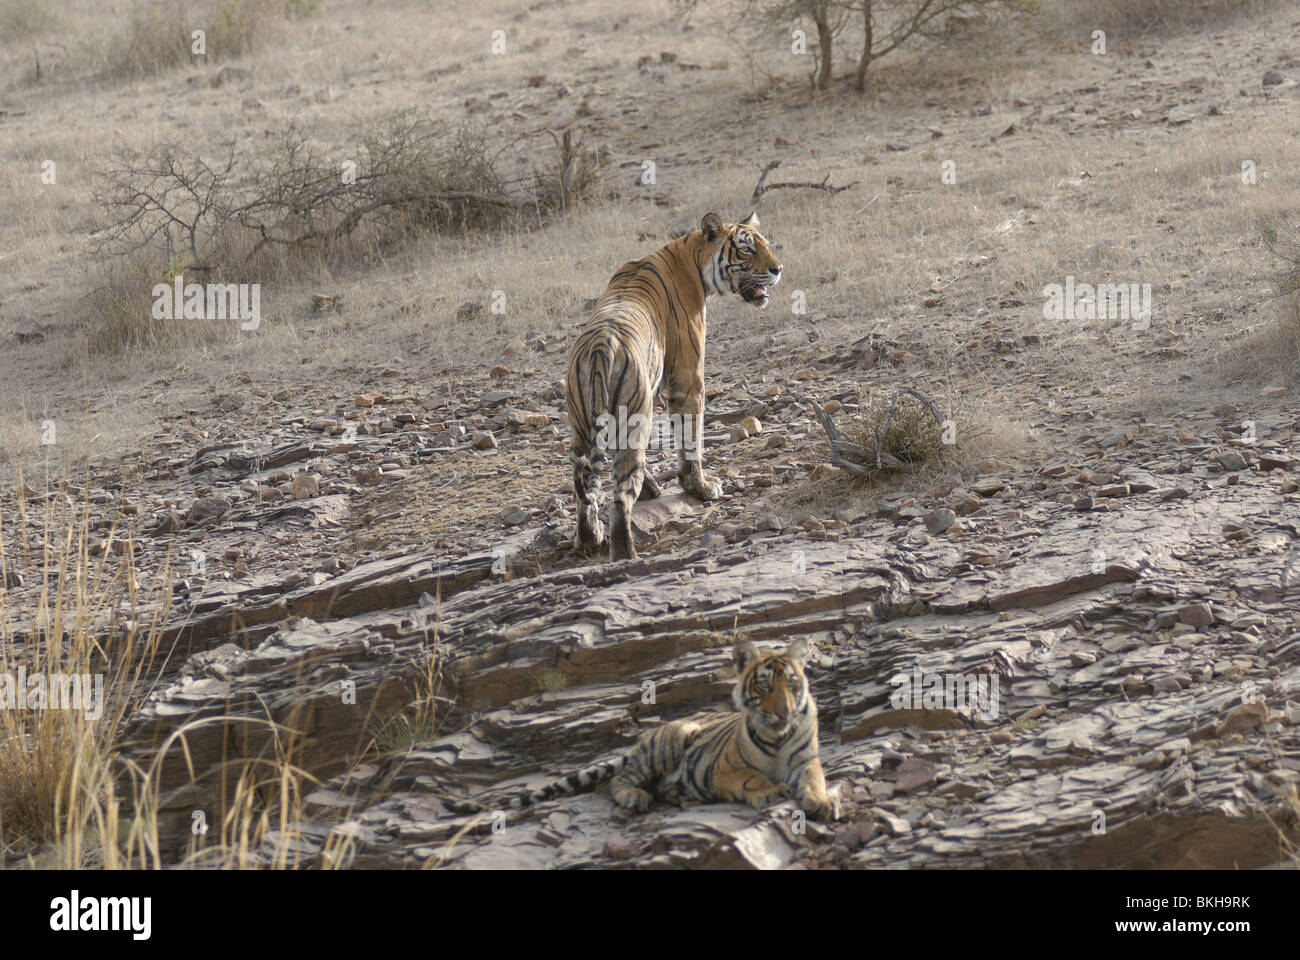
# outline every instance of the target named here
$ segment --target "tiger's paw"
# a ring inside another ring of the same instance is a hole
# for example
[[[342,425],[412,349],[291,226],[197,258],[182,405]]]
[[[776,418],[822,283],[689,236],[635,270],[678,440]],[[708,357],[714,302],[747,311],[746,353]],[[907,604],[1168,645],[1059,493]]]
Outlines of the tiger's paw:
[[[722,496],[722,486],[720,481],[716,478],[701,472],[693,475],[679,476],[683,489],[689,494],[703,501],[712,501]]]
[[[756,809],[761,809],[790,797],[792,793],[788,786],[784,784],[777,784],[772,789],[756,793],[750,797],[750,802]]]
[[[619,806],[637,813],[644,813],[649,810],[652,800],[651,795],[642,789],[631,787],[618,787],[612,790],[612,794],[615,801]]]
[[[666,783],[661,786],[659,791],[660,797],[664,802],[673,805],[679,806],[688,799],[685,793],[679,785]]]
[[[800,808],[812,819],[817,821],[838,820],[842,814],[841,806],[838,798],[823,795],[817,796],[808,793],[799,799]]]

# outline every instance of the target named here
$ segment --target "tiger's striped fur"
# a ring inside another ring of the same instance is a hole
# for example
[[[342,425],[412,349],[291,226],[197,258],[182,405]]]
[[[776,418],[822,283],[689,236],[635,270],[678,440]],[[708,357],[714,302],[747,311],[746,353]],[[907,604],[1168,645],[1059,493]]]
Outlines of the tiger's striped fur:
[[[827,795],[819,758],[817,711],[803,668],[810,652],[807,640],[799,639],[782,652],[760,651],[751,641],[737,644],[734,653],[738,676],[732,697],[738,712],[697,714],[662,726],[642,736],[630,754],[581,769],[539,789],[516,795],[508,805],[516,809],[574,792],[611,778],[611,796],[618,805],[645,813],[654,798],[676,803],[685,800],[747,803],[759,808],[792,795],[806,814],[815,819],[839,819],[839,802]],[[486,809],[478,803],[452,802],[448,807],[459,813]]]
[[[615,484],[608,538],[613,559],[635,558],[630,519],[633,503],[643,496],[658,496],[658,485],[644,471],[654,395],[660,395],[669,413],[685,426],[679,439],[678,477],[685,491],[706,501],[721,496],[721,483],[703,473],[701,458],[704,399],[703,369],[706,328],[705,297],[730,292],[762,308],[769,302],[768,287],[778,282],[782,268],[759,233],[756,213],[742,223],[724,224],[717,213],[707,213],[698,229],[679,237],[646,258],[627,263],[614,274],[579,335],[570,356],[565,392],[572,433],[571,455],[578,511],[574,545],[586,551],[600,550],[606,538],[596,503],[596,466],[613,450]],[[645,428],[619,429],[612,445],[602,429],[602,415],[621,425],[643,423]]]

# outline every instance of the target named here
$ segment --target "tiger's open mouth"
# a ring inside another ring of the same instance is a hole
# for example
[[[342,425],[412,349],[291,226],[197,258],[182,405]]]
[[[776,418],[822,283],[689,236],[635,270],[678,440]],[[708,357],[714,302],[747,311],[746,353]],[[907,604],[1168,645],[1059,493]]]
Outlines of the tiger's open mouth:
[[[764,307],[768,304],[769,298],[767,286],[755,286],[742,288],[742,296],[745,301],[754,304]]]

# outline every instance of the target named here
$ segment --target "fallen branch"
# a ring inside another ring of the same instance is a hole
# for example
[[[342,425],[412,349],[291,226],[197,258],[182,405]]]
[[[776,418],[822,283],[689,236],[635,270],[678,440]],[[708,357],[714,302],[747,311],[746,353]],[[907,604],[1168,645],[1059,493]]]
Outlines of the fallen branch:
[[[752,195],[752,201],[758,201],[763,194],[772,190],[786,188],[790,189],[803,188],[824,190],[832,195],[848,190],[857,185],[859,181],[855,181],[846,185],[834,186],[829,184],[829,172],[821,183],[805,182],[784,182],[772,184],[765,184],[766,178],[771,171],[780,165],[781,160],[775,160],[760,169],[760,177]]]

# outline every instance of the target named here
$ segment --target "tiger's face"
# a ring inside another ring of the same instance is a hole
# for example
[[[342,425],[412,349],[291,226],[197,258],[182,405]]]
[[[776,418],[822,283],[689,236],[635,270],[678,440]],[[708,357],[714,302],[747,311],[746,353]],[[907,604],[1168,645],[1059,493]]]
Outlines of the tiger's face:
[[[769,303],[769,288],[779,282],[782,266],[769,247],[767,240],[758,231],[758,218],[754,212],[742,223],[725,224],[716,213],[705,214],[701,223],[704,239],[712,251],[711,259],[701,272],[707,287],[713,292],[738,294],[747,302],[763,308]]]
[[[783,652],[761,651],[750,641],[737,644],[734,653],[738,677],[733,693],[733,700],[738,710],[744,713],[754,728],[771,738],[780,738],[790,733],[796,723],[807,717],[812,707],[807,679],[803,669],[810,652],[806,639],[798,639]]]

